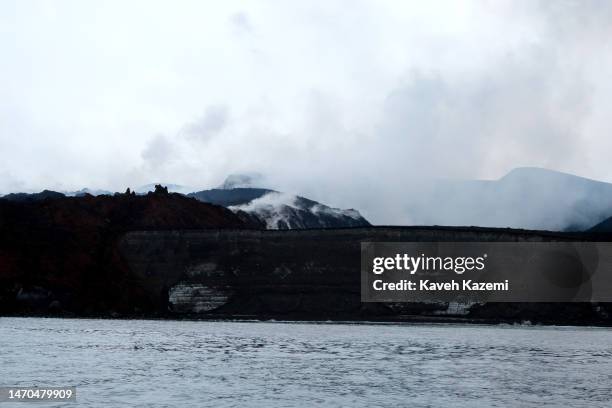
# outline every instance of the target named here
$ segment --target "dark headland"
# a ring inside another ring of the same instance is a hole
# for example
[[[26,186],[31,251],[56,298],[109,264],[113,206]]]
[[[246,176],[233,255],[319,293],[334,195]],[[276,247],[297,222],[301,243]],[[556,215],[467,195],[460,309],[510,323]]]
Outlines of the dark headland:
[[[480,241],[503,242],[530,241],[609,241],[610,235],[605,232],[567,233],[472,227],[360,227],[277,231],[264,229],[260,222],[246,214],[160,189],[142,196],[128,192],[116,195],[68,197],[49,194],[38,199],[15,197],[0,200],[0,315],[90,317],[309,320],[389,321],[525,322],[549,324],[612,325],[612,304],[568,303],[492,303],[465,308],[450,304],[378,303],[360,303],[360,241]]]

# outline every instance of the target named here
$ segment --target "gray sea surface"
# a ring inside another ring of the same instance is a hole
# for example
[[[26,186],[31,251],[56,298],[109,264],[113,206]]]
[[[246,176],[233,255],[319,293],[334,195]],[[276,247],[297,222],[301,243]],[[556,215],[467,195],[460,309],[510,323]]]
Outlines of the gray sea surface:
[[[19,318],[0,318],[0,386],[77,386],[77,402],[60,404],[42,403],[0,403],[0,407],[55,406],[119,407],[290,406],[528,407],[612,407],[612,330],[604,328],[519,326],[355,324],[275,322],[243,322]]]

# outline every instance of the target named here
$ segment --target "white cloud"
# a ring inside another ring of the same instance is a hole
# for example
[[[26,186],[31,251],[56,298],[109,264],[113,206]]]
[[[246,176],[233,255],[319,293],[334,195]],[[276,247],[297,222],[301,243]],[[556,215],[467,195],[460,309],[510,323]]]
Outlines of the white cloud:
[[[7,80],[0,81],[0,170],[21,183],[4,183],[5,188],[36,189],[60,186],[65,190],[88,187],[120,190],[159,179],[202,187],[216,186],[229,174],[257,170],[266,176],[272,187],[310,197],[333,206],[357,208],[376,222],[405,222],[406,185],[430,176],[497,178],[515,166],[543,166],[612,182],[608,153],[612,148],[609,119],[612,85],[607,79],[612,66],[611,42],[612,8],[605,2],[462,1],[423,2],[363,1],[267,2],[164,2],[22,2],[14,0],[0,3],[0,75]]]

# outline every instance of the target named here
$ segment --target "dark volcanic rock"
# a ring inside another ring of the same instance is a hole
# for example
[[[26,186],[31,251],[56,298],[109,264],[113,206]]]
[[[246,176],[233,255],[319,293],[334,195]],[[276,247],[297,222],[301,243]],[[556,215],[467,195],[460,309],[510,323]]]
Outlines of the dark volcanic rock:
[[[588,232],[592,233],[601,234],[612,234],[612,217],[608,218],[589,229]]]
[[[464,308],[455,304],[373,303],[360,303],[360,243],[364,241],[481,241],[504,242],[573,240],[584,238],[575,234],[559,234],[502,229],[462,228],[387,228],[382,227],[334,230],[287,231],[220,231],[138,232],[128,233],[121,242],[121,250],[134,273],[146,280],[149,293],[158,293],[167,300],[172,311],[200,317],[242,317],[293,319],[345,319],[349,320],[430,318],[457,317],[490,321],[523,321],[574,324],[607,324],[609,305],[596,305],[575,303],[559,304],[487,304]],[[194,293],[191,300],[188,293]]]
[[[0,313],[46,313],[58,310],[58,304],[64,310],[80,314],[106,314],[111,310],[124,313],[134,313],[135,308],[151,312],[159,310],[157,302],[158,294],[151,295],[132,273],[117,250],[117,240],[125,231],[157,229],[251,228],[256,226],[245,222],[226,208],[204,203],[176,194],[169,194],[161,191],[143,196],[124,194],[105,196],[63,197],[52,199],[19,202],[0,199]]]
[[[65,194],[49,190],[43,190],[42,192],[36,193],[12,193],[1,197],[1,199],[17,202],[33,202],[40,201],[48,199],[55,199],[64,198]]]
[[[130,194],[116,194],[112,196],[90,196],[74,197],[56,196],[52,199],[19,201],[0,199],[0,227],[19,229],[19,228],[80,229],[96,227],[124,231],[138,229],[187,229],[210,228],[240,228],[249,227],[232,212],[220,206],[200,202],[175,193],[169,194],[166,189],[160,186],[156,192],[141,196]]]
[[[487,321],[525,321],[565,324],[609,324],[612,311],[608,304],[485,304],[466,308],[456,304],[360,303],[360,243],[366,241],[489,241],[493,242],[578,240],[591,239],[591,235],[501,229],[416,227],[389,228],[383,227],[278,231],[250,229],[257,225],[227,209],[159,190],[146,196],[123,194],[112,196],[68,198],[30,202],[0,201],[0,314],[92,316],[149,316],[215,318],[252,318],[366,320],[395,320],[451,318],[480,319]]]

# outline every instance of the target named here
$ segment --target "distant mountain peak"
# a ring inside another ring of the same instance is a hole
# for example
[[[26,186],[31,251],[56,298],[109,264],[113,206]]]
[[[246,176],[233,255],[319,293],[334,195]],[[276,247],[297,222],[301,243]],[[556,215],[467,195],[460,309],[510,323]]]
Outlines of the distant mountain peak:
[[[65,195],[71,197],[78,197],[88,195],[96,196],[103,195],[110,195],[114,194],[111,191],[99,189],[91,189],[86,187],[79,190],[75,191],[66,192]]]
[[[412,224],[430,225],[469,226],[522,228],[561,231],[580,231],[589,228],[612,215],[612,184],[557,171],[534,167],[521,167],[513,170],[498,180],[445,181],[414,197],[408,207]]]
[[[243,174],[232,174],[228,175],[223,183],[219,188],[227,190],[231,189],[240,188],[248,188],[263,187],[262,183],[264,178],[262,174],[258,173],[247,173]]]
[[[506,180],[519,180],[542,181],[556,181],[561,180],[570,181],[585,181],[603,183],[603,182],[565,172],[538,167],[518,167],[511,170],[505,175],[499,179],[501,181]]]
[[[262,225],[269,229],[290,229],[349,227],[367,226],[371,224],[354,209],[347,210],[330,207],[312,200],[297,195],[260,188],[233,187],[235,188],[205,190],[187,195],[198,200],[228,207],[238,214],[247,214],[253,220],[257,220]]]

